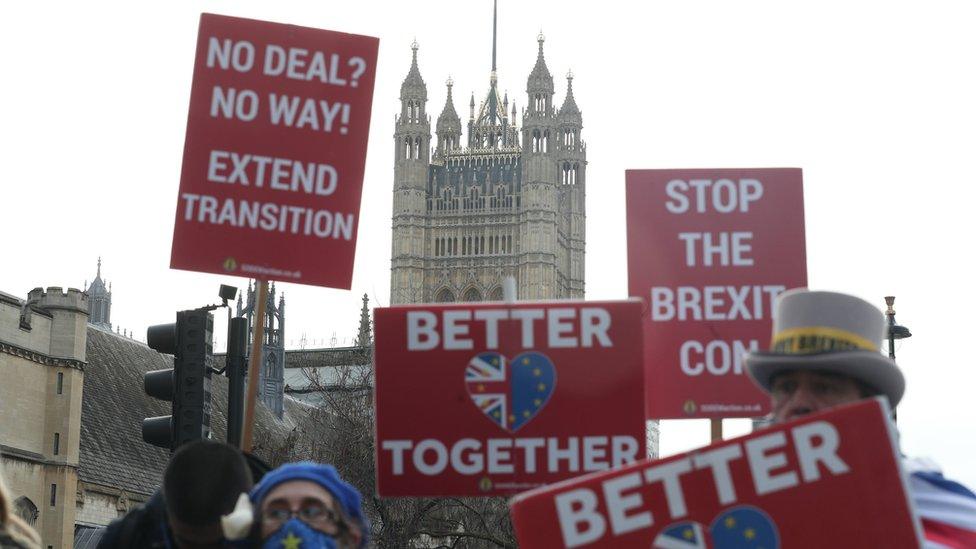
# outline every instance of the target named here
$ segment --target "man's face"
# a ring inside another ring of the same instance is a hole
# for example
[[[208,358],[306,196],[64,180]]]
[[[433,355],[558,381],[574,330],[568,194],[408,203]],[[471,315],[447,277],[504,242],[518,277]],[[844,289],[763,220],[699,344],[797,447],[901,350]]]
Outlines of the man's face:
[[[786,422],[802,416],[840,405],[854,402],[862,398],[860,387],[854,379],[843,375],[829,373],[802,371],[788,371],[774,377],[771,385],[770,394],[772,401],[774,423]]]
[[[336,537],[344,528],[335,500],[329,492],[319,485],[310,481],[296,480],[283,483],[272,489],[264,499],[261,506],[261,536],[264,540],[276,531],[294,515],[312,528]]]

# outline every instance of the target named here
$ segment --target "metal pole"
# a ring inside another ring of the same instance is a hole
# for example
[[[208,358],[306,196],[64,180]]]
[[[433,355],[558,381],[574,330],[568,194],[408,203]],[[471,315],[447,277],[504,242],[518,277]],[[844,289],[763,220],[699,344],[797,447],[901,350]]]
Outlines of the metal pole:
[[[888,322],[888,328],[889,357],[893,360],[895,359],[895,330],[891,328],[895,327],[895,313],[893,308],[895,297],[893,296],[886,296],[885,299],[887,306],[886,314]]]
[[[247,320],[242,317],[230,319],[228,333],[228,345],[226,357],[226,365],[229,388],[228,393],[227,444],[237,447],[241,446],[244,396],[244,376],[246,364],[247,332]]]

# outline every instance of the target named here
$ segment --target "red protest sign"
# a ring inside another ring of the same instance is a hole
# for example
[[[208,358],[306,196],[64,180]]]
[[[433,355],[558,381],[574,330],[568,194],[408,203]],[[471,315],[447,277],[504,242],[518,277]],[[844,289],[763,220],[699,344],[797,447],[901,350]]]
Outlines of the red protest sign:
[[[542,302],[404,306],[375,309],[375,398],[377,490],[381,496],[474,496],[507,495],[591,471],[605,470],[646,456],[639,302]]]
[[[517,495],[510,504],[516,533],[521,548],[585,547],[678,549],[785,548],[861,547],[918,548],[921,534],[910,504],[885,400],[873,399],[809,417],[659,461],[648,460],[603,473],[595,473],[552,486]]]
[[[768,398],[751,382],[741,363],[745,351],[767,348],[771,330],[771,300],[784,289],[806,286],[806,267],[802,177],[800,169],[701,169],[697,170],[628,170],[626,176],[629,295],[642,298],[648,305],[644,322],[648,418],[755,417],[769,413]]]
[[[200,23],[170,267],[174,268],[343,288],[350,288],[352,273],[378,44],[377,38],[203,13]]]

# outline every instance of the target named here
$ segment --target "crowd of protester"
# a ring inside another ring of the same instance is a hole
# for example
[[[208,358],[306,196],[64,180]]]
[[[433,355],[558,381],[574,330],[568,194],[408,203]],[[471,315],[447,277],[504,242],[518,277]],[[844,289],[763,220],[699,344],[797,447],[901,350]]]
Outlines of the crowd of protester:
[[[352,485],[344,481],[333,466],[310,462],[291,463],[272,470],[260,460],[226,444],[204,440],[183,445],[174,453],[164,473],[162,488],[146,502],[110,524],[104,532],[97,547],[108,549],[191,549],[218,548],[349,549],[366,547],[369,537],[369,523],[363,512],[360,494]],[[41,546],[40,538],[34,530],[12,512],[8,493],[0,478],[0,549],[35,549]]]
[[[204,440],[183,445],[173,454],[163,476],[162,488],[148,501],[107,526],[101,538],[99,548],[181,548],[253,547],[293,549],[342,549],[366,547],[369,541],[370,524],[363,511],[360,493],[330,465],[310,462],[291,463],[272,469],[256,458],[224,443]],[[895,407],[905,391],[905,379],[894,361],[876,351],[885,332],[884,318],[872,304],[845,294],[796,290],[778,296],[773,322],[773,348],[768,352],[750,352],[744,357],[747,370],[759,386],[771,396],[774,423],[785,422],[865,398],[882,395]],[[904,468],[910,473],[909,493],[924,530],[926,547],[976,547],[976,494],[947,478],[931,463],[923,467],[908,459]],[[39,535],[13,512],[9,494],[0,477],[0,548],[34,549],[40,547]]]
[[[257,458],[242,453],[232,446],[212,441],[199,441],[182,446],[174,453],[164,473],[162,489],[147,502],[109,525],[99,544],[99,548],[174,548],[187,549],[228,547],[299,548],[307,549],[328,548],[344,549],[365,547],[368,539],[369,525],[362,511],[360,494],[353,486],[343,480],[333,466],[309,462],[291,463],[272,470]]]

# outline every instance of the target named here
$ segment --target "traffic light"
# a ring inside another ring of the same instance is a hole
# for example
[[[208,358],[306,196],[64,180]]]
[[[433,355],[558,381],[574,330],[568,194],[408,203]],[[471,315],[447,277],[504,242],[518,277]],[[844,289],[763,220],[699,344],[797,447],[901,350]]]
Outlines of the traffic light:
[[[174,450],[184,443],[194,440],[210,438],[212,342],[213,319],[207,310],[198,309],[178,312],[176,323],[151,326],[147,332],[147,342],[150,347],[161,353],[174,355],[174,368],[148,372],[144,375],[144,387],[147,394],[158,399],[172,401],[172,415],[143,419],[142,432],[144,441],[153,445]]]

